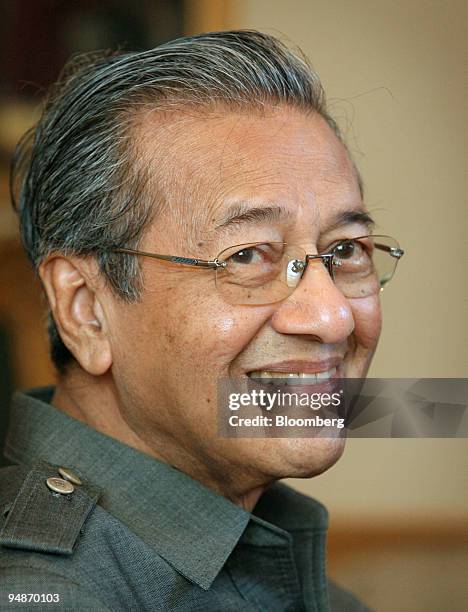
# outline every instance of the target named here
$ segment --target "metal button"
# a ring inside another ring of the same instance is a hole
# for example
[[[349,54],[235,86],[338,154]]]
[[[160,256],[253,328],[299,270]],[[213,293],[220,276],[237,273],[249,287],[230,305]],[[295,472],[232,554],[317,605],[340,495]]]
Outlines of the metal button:
[[[71,470],[68,468],[60,467],[59,466],[58,471],[63,478],[68,481],[74,484],[79,486],[83,484],[80,478]]]
[[[53,491],[65,495],[70,494],[74,492],[75,488],[72,483],[68,481],[61,478],[53,477],[49,477],[46,481],[48,488]]]

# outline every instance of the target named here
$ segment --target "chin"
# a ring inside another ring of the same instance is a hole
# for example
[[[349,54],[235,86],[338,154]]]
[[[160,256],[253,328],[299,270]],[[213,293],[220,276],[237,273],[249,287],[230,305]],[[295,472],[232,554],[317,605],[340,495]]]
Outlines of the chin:
[[[324,472],[335,464],[344,452],[345,444],[345,439],[341,438],[286,438],[282,439],[275,439],[276,445],[274,452],[274,465],[269,466],[276,474],[277,478],[310,478],[318,475]]]

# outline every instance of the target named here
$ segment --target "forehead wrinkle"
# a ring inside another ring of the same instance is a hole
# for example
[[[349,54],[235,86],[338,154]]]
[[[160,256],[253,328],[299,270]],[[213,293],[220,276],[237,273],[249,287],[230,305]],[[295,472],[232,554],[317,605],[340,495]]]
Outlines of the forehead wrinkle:
[[[244,190],[246,186],[255,193],[265,193],[278,188],[283,192],[285,187],[291,187],[281,180],[272,169],[268,167],[268,175],[262,168],[252,167],[239,168],[233,164],[233,172],[225,179],[213,184],[213,197],[208,200],[205,207],[199,211],[199,221],[193,233],[195,241],[212,242],[222,234],[232,233],[236,228],[231,225],[217,231],[215,224],[220,225],[226,220],[226,202],[232,202],[232,197]],[[278,203],[268,198],[255,196],[251,198],[238,198],[239,201],[230,206],[236,206],[244,212],[252,208],[278,208]],[[284,219],[293,217],[294,212],[285,210]],[[257,218],[257,225],[265,225],[267,218],[262,222]],[[278,222],[284,220],[279,217],[268,222]],[[254,218],[249,222],[253,224]],[[221,165],[224,160],[219,160]]]
[[[233,225],[236,226],[248,223],[257,224],[267,222],[273,223],[277,221],[286,220],[292,216],[292,212],[280,205],[252,206],[248,201],[241,201],[230,206],[225,217],[219,220],[215,228],[217,230],[223,230]]]

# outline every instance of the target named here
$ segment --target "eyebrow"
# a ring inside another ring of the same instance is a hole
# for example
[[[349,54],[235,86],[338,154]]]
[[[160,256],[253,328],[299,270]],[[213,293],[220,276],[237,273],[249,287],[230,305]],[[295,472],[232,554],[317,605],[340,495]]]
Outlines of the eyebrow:
[[[240,203],[232,206],[225,217],[220,220],[216,226],[216,230],[224,230],[236,225],[240,225],[248,223],[276,222],[285,219],[289,219],[294,216],[292,212],[280,206],[251,207],[246,203]],[[346,225],[355,224],[360,224],[365,226],[370,230],[375,226],[375,222],[369,213],[361,207],[357,209],[339,212],[332,221],[331,225],[326,228],[327,232]]]
[[[280,206],[251,207],[246,203],[239,203],[230,208],[227,215],[216,225],[216,229],[225,229],[235,225],[249,223],[276,222],[280,220],[292,217],[292,213],[284,208]]]
[[[375,222],[370,213],[360,207],[359,209],[348,211],[342,211],[336,216],[331,226],[326,228],[326,231],[331,231],[345,225],[358,224],[364,225],[369,230],[373,229],[375,225]]]

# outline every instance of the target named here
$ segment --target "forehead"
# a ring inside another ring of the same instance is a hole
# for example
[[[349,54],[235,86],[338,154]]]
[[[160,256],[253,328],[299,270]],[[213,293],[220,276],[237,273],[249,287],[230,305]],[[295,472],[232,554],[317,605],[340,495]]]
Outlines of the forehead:
[[[230,111],[221,108],[204,115],[184,113],[164,121],[156,115],[146,119],[144,143],[145,156],[166,185],[167,214],[172,218],[186,219],[187,230],[205,229],[215,226],[226,217],[227,212],[241,203],[243,207],[280,206],[287,211],[289,218],[316,224],[346,208],[356,208],[361,200],[356,172],[345,148],[323,118],[317,115],[286,107],[276,107],[261,111]]]

